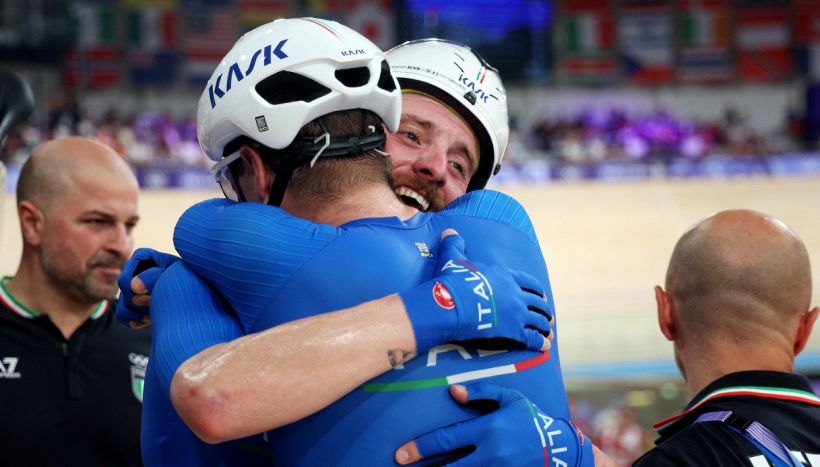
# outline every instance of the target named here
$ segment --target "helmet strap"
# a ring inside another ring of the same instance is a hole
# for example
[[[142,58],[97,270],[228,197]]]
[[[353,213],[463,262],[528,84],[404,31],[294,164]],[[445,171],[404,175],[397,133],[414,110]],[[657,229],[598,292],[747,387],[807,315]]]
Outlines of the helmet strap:
[[[297,157],[288,152],[289,147],[281,151],[275,151],[265,148],[266,153],[263,159],[268,168],[274,172],[275,178],[270,191],[267,204],[273,206],[280,206],[294,171],[299,167],[304,165],[304,159]]]
[[[386,137],[381,127],[368,126],[367,131],[364,135],[342,138],[332,138],[323,118],[318,118],[318,123],[323,133],[317,137],[300,137],[295,140],[287,147],[281,150],[272,150],[263,146],[258,149],[264,154],[263,159],[268,167],[274,172],[276,176],[269,195],[268,205],[280,206],[286,190],[294,172],[297,168],[308,164],[312,167],[320,156],[329,157],[347,157],[356,156],[370,150],[383,148]]]
[[[240,183],[239,184],[240,176],[240,165],[246,163],[240,158],[235,161],[229,165],[227,169],[231,175],[232,179],[230,182],[237,196],[237,202],[245,202],[246,198]]]
[[[294,168],[288,169],[280,169],[279,171],[275,171],[276,175],[268,198],[267,205],[279,207],[282,201],[289,182],[292,176]]]
[[[320,141],[320,140],[324,139],[323,146],[318,150],[313,158],[310,162],[310,166],[312,169],[316,162],[321,155],[330,144],[330,133],[325,124],[323,118],[319,117],[318,120],[320,127],[324,132],[322,135],[320,135],[313,140],[314,145]]]

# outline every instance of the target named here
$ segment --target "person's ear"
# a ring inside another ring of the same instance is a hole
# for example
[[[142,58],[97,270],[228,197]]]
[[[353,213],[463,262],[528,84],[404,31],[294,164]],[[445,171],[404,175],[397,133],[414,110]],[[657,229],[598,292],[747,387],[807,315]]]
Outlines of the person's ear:
[[[800,317],[800,321],[796,335],[794,345],[794,356],[798,355],[804,348],[808,340],[815,322],[820,311],[820,307],[815,307]]]
[[[666,292],[660,286],[656,285],[654,289],[657,306],[658,323],[662,333],[668,340],[673,341],[677,338],[677,325],[674,307],[670,295]]]
[[[240,150],[240,157],[245,165],[246,169],[252,172],[248,178],[248,186],[243,186],[244,195],[248,201],[266,203],[274,180],[275,176],[265,163],[261,154],[255,149],[249,146],[243,146]]]
[[[45,217],[42,211],[35,205],[29,201],[21,201],[17,208],[23,239],[26,244],[34,246],[38,246],[42,241],[42,233],[44,229]]]

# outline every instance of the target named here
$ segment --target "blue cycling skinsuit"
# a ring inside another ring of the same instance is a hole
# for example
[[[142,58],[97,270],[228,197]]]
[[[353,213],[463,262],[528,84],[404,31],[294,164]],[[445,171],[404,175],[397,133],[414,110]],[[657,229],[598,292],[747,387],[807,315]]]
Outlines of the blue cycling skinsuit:
[[[271,465],[270,453],[261,435],[218,445],[206,444],[194,435],[177,414],[170,400],[170,386],[175,370],[186,360],[207,347],[232,340],[245,335],[215,291],[184,266],[181,261],[169,267],[161,277],[153,291],[151,309],[153,336],[151,356],[145,377],[141,431],[141,450],[145,467],[168,467],[203,466],[226,467],[240,465],[244,467]],[[202,331],[199,336],[184,335],[183,340],[178,340],[175,334],[189,331]],[[153,357],[162,359],[155,363]]]
[[[155,350],[146,384],[155,376],[166,397],[171,377],[183,361],[200,350],[242,334],[260,331],[278,324],[332,310],[345,308],[412,287],[432,277],[440,233],[446,228],[455,228],[466,242],[469,260],[522,270],[538,279],[547,294],[550,314],[555,315],[548,274],[529,218],[518,202],[503,194],[490,191],[475,191],[460,198],[438,213],[420,213],[405,221],[394,217],[359,219],[338,227],[316,224],[292,216],[279,209],[253,203],[234,203],[224,199],[203,201],[189,209],[177,224],[173,241],[184,261],[170,267],[157,283],[152,296],[152,313],[155,329]],[[520,390],[546,413],[559,418],[570,419],[555,339],[550,352],[482,350],[455,344],[441,345],[370,381],[317,414],[268,433],[275,465],[393,465],[393,452],[402,443],[428,431],[476,416],[476,410],[453,403],[446,388],[450,384],[483,380]],[[200,290],[192,270],[222,294]],[[492,290],[478,286],[475,291],[486,299],[486,309],[492,309]],[[145,413],[144,420],[164,419],[166,427],[176,415]],[[560,460],[562,447],[548,445],[543,448]],[[225,311],[229,307],[236,311],[235,319]],[[146,388],[146,410],[150,392]],[[195,305],[187,302],[197,296]],[[317,385],[323,375],[316,374]]]

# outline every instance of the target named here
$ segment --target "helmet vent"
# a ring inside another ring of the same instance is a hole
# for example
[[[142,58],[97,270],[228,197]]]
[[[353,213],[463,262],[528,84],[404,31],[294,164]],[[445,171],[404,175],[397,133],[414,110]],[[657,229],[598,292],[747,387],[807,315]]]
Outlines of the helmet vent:
[[[396,89],[395,81],[390,71],[390,66],[385,59],[381,64],[381,70],[378,82],[378,87],[389,92],[395,91]]]
[[[259,82],[256,86],[256,92],[264,99],[271,104],[276,105],[299,101],[310,102],[320,97],[330,93],[330,89],[305,76],[286,71],[282,71],[270,76]]]
[[[343,69],[334,71],[337,80],[347,87],[351,88],[355,88],[363,86],[369,83],[370,73],[367,67],[357,67],[355,68]]]

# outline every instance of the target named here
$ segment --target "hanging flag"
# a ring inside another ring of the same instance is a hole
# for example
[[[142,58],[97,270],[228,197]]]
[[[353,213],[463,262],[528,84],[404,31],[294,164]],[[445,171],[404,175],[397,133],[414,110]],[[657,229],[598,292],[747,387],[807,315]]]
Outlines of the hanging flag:
[[[63,79],[66,84],[71,86],[95,88],[104,88],[120,85],[122,76],[120,50],[115,47],[99,47],[73,49],[66,55],[63,68]]]
[[[730,39],[729,28],[729,16],[728,5],[724,3],[707,8],[701,4],[690,8],[684,7],[678,17],[678,34],[679,42],[682,47],[710,47],[715,46],[728,47]]]
[[[279,18],[287,17],[291,17],[291,9],[287,0],[239,0],[237,6],[239,11],[240,27],[244,33],[256,27]]]
[[[779,9],[764,9],[752,9],[740,12],[738,16],[737,41],[738,49],[746,51],[760,49],[777,49],[787,47],[789,42],[789,32],[787,23],[786,12]]]
[[[679,0],[678,4],[679,8],[677,26],[677,31],[679,48],[676,75],[681,82],[690,83],[716,83],[729,81],[734,78],[735,72],[733,55],[730,46],[731,39],[729,3],[725,0]]]
[[[672,21],[670,13],[665,8],[645,7],[624,7],[618,21],[617,29],[623,69],[630,81],[637,84],[659,84],[669,81],[673,74],[672,27]]]
[[[563,62],[563,67],[566,73],[566,80],[571,84],[594,84],[598,85],[615,83],[620,77],[620,73],[619,66],[616,59],[610,56],[575,56],[565,58]]]
[[[342,20],[344,24],[360,33],[372,41],[379,47],[386,50],[395,45],[396,41],[393,20],[394,13],[393,11],[392,2],[383,0],[378,2],[355,0],[347,11]]]
[[[795,19],[794,36],[796,45],[795,47],[796,67],[798,71],[815,81],[820,81],[820,3],[806,0],[796,4],[794,15]]]
[[[614,46],[614,26],[612,16],[603,11],[592,11],[584,13],[579,13],[567,17],[564,24],[565,37],[564,38],[566,51],[571,54],[587,53],[610,49]]]
[[[820,3],[816,2],[796,4],[795,19],[795,29],[794,34],[796,42],[803,45],[814,44],[820,44]]]
[[[198,88],[203,87],[221,59],[230,49],[239,37],[239,30],[235,17],[230,9],[226,7],[211,7],[188,13],[184,13],[183,20],[186,32],[184,44],[186,63],[186,81],[193,87]]]
[[[185,64],[185,73],[187,84],[192,87],[201,90],[206,84],[219,62],[219,58],[215,59],[211,57],[200,57],[188,55]]]
[[[614,11],[610,2],[602,0],[563,0],[560,5],[562,12],[558,25],[561,55],[559,59],[565,80],[572,84],[611,84],[620,78],[620,69],[615,53],[615,44]]]
[[[738,68],[741,78],[745,80],[770,82],[784,80],[791,78],[792,72],[792,59],[789,47],[790,43],[790,34],[787,22],[787,10],[780,8],[750,8],[738,11],[736,33],[736,44],[738,51]]]
[[[600,0],[564,0],[561,4],[562,14],[558,16],[563,19],[560,26],[561,27],[564,51],[571,55],[590,53],[597,53],[615,48],[614,11],[610,2]]]
[[[112,6],[99,4],[77,3],[73,11],[74,12],[71,23],[71,27],[74,32],[75,42],[76,46],[80,48],[88,48],[102,45],[105,46],[113,45],[117,40],[117,28],[115,11]]]
[[[164,51],[151,51],[136,49],[129,52],[129,77],[132,84],[139,86],[144,86],[148,85],[159,86],[171,85],[176,81],[177,71],[178,55],[176,52]]]
[[[690,47],[679,50],[679,58],[677,72],[677,76],[680,81],[687,83],[719,83],[731,80],[734,76],[734,69],[731,52],[728,48],[716,47]]]
[[[177,16],[175,10],[149,7],[143,9],[131,10],[126,13],[126,41],[129,47],[146,50],[170,49],[176,48],[177,30]]]
[[[239,33],[234,13],[228,8],[214,7],[183,13],[183,21],[185,29],[185,36],[184,47],[187,53],[200,56],[209,55],[220,59],[232,46],[239,37]]]

